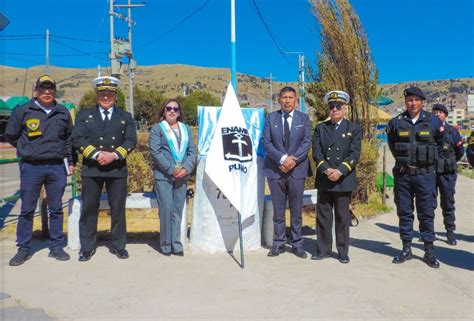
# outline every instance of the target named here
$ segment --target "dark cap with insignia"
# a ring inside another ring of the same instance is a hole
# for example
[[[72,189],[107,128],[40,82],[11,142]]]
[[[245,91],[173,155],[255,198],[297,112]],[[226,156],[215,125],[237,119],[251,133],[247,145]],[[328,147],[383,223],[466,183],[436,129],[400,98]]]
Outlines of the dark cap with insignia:
[[[419,97],[423,100],[426,100],[426,98],[422,90],[419,88],[415,86],[413,86],[404,90],[404,97],[406,97],[414,95]]]
[[[433,111],[438,110],[443,112],[447,117],[449,113],[447,107],[445,105],[441,104],[434,104],[432,108]]]
[[[56,84],[55,80],[52,76],[48,75],[41,75],[37,80],[35,86],[35,90],[36,90],[41,87],[41,88],[52,89],[56,90]]]
[[[336,90],[326,93],[323,99],[326,104],[329,104],[334,102],[338,102],[344,104],[348,104],[350,100],[350,96],[345,92],[337,90]]]
[[[114,77],[106,76],[102,76],[104,77],[99,77],[93,80],[92,83],[93,87],[98,91],[105,90],[117,91],[120,83],[120,80]]]

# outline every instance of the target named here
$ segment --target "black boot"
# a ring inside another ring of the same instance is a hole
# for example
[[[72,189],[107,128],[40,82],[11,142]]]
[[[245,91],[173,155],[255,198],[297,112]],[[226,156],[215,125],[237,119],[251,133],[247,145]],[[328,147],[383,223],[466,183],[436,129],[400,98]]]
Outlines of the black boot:
[[[412,259],[411,242],[412,241],[403,241],[403,247],[399,255],[394,257],[393,261],[392,262],[396,264],[400,264],[403,263],[408,260]]]
[[[438,261],[434,255],[433,248],[433,243],[431,242],[425,242],[425,254],[423,257],[423,261],[429,266],[433,268],[439,268],[440,265]]]
[[[457,245],[457,241],[454,232],[455,231],[449,230],[447,232],[447,244],[452,246],[456,246]]]

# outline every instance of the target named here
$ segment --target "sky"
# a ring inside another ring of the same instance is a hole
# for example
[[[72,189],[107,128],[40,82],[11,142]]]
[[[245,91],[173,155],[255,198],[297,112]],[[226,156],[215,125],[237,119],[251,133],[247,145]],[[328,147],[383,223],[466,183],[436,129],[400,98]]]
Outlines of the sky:
[[[474,0],[350,0],[368,35],[370,48],[380,75],[380,83],[395,83],[409,81],[474,77]],[[50,33],[50,64],[63,67],[94,68],[98,65],[109,66],[108,58],[110,33],[109,29],[108,0],[1,0],[0,10],[11,22],[0,34],[0,64],[24,68],[45,63],[45,38],[46,28]],[[132,50],[138,65],[179,64],[231,68],[230,21],[230,0],[147,0],[146,5],[132,10],[133,25]],[[236,59],[238,72],[264,77],[271,75],[277,81],[298,81],[298,55],[284,52],[301,52],[305,55],[307,63],[315,66],[317,53],[320,49],[320,26],[311,11],[311,4],[306,0],[236,0]],[[126,22],[115,18],[115,36],[127,37]],[[115,0],[115,4],[125,4],[128,0]],[[137,5],[143,0],[131,0]],[[120,9],[120,13],[126,15],[126,9]]]

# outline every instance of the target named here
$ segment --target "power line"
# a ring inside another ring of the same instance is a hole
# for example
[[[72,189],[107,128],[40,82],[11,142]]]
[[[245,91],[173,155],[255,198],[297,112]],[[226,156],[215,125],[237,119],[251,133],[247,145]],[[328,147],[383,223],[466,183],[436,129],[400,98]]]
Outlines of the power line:
[[[206,0],[201,6],[197,8],[187,16],[174,26],[165,32],[149,41],[138,46],[135,48],[142,48],[151,44],[161,39],[178,28],[202,10],[207,6],[210,1],[211,0]]]
[[[52,39],[51,40],[51,41],[62,46],[70,49],[80,53],[84,55],[92,56],[96,58],[97,59],[103,60],[108,62],[108,59],[103,58],[95,55],[96,54],[88,53],[73,47],[65,44],[56,40]],[[100,52],[106,55],[107,57],[107,53],[105,52]]]
[[[85,42],[100,43],[104,43],[108,44],[109,42],[110,41],[100,40],[95,40],[79,38],[65,36],[51,35],[50,36],[50,37],[55,38],[63,39],[67,40],[80,41]]]
[[[88,53],[68,54],[51,54],[48,56],[53,57],[67,57],[84,56],[100,54],[108,54],[105,52],[92,52]],[[43,54],[35,53],[28,53],[8,52],[2,52],[4,53],[0,53],[0,57],[1,56],[5,54],[7,55],[26,56],[39,57],[43,57],[45,56],[44,52]]]
[[[284,57],[286,61],[290,64],[290,62],[286,56],[284,52],[287,51],[285,47],[280,45],[274,34],[269,27],[264,18],[256,2],[256,0],[249,0],[250,5],[255,12],[262,23],[264,25],[265,29],[270,37],[272,41],[277,48],[280,54]]]
[[[45,36],[41,34],[34,34],[30,35],[0,35],[0,37],[9,38],[15,38],[32,37],[42,37],[44,38]]]

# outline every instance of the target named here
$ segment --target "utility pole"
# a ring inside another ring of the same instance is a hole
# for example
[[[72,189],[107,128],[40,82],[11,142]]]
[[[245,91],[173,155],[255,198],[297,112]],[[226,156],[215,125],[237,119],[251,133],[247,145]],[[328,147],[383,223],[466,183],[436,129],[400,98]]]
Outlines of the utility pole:
[[[272,74],[271,72],[269,78],[268,76],[269,82],[270,98],[270,112],[274,111],[273,110],[273,80],[276,78],[272,76]]]
[[[25,68],[24,82],[23,87],[23,91],[22,95],[25,96],[26,89],[26,85],[28,72],[28,67]]]
[[[305,60],[304,53],[300,52],[283,52],[286,54],[298,54],[298,75],[300,94],[300,107],[302,112],[305,112]]]
[[[129,96],[129,111],[134,117],[134,105],[133,84],[135,76],[136,62],[133,58],[132,45],[132,25],[134,22],[132,19],[131,9],[135,7],[141,7],[145,6],[145,2],[142,4],[132,4],[130,0],[124,5],[114,4],[114,0],[110,0],[110,12],[111,50],[110,56],[112,71],[112,76],[119,78],[122,73],[121,68],[121,62],[118,60],[124,56],[124,55],[128,57]],[[118,40],[114,39],[114,17],[116,17],[127,22],[128,26],[128,41]],[[121,8],[127,8],[127,16],[125,17],[118,13],[114,12],[114,7]],[[116,47],[113,47],[115,43]]]
[[[235,19],[235,0],[231,0],[231,81],[234,88],[234,90],[237,96],[237,87],[236,66],[236,40]]]
[[[46,29],[46,45],[45,62],[45,73],[48,74],[49,74],[49,29]]]

